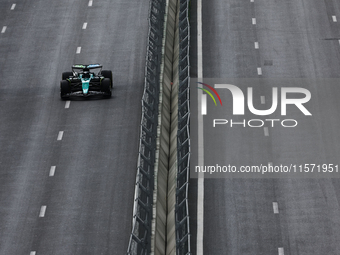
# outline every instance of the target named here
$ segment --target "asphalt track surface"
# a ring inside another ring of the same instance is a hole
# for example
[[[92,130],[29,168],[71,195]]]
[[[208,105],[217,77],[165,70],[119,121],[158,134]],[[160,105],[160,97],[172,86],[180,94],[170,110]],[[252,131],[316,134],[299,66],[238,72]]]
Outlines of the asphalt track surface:
[[[242,1],[230,0],[203,0],[203,78],[281,78],[340,78],[340,47],[339,43],[340,31],[340,5],[338,1],[299,0],[275,1],[253,0]],[[257,254],[287,254],[302,255],[339,254],[340,246],[340,183],[339,179],[311,179],[307,178],[263,179],[244,178],[246,179],[206,178],[204,182],[204,254],[252,255]],[[291,117],[299,119],[299,127],[287,129],[281,127],[269,128],[267,133],[261,128],[232,128],[224,126],[212,128],[212,117],[209,117],[209,109],[214,109],[214,115],[229,119],[233,117],[225,113],[226,107],[216,107],[208,101],[208,115],[204,117],[204,165],[219,165],[238,164],[253,165],[261,163],[285,164],[296,163],[330,163],[339,164],[338,156],[340,152],[339,119],[339,102],[340,88],[335,86],[329,87],[319,84],[308,88],[312,94],[312,98],[307,107],[314,115],[309,117],[301,116],[301,112],[291,109]],[[192,121],[191,119],[192,157],[191,167],[197,163],[197,89],[192,87],[191,97]],[[192,179],[190,208],[193,252],[196,253],[196,238],[197,204],[192,201],[195,197],[197,180]],[[191,15],[192,35],[191,61],[192,65],[192,77],[196,76],[196,25],[196,6],[192,5]],[[257,105],[260,109],[260,95],[270,98],[269,90],[264,90],[257,93]],[[227,93],[222,92],[223,103],[231,107]],[[259,118],[247,112],[243,119]],[[279,113],[274,113],[274,118],[282,118]],[[265,105],[269,108],[271,102],[266,100]],[[262,72],[259,76],[258,67]]]
[[[148,20],[148,0],[131,1],[105,0],[82,1],[78,0],[47,1],[43,0],[18,2],[6,0],[0,4],[0,150],[0,254],[49,254],[125,254],[131,230],[132,213],[138,148],[142,92],[143,88]],[[72,64],[102,63],[104,68],[113,70],[114,89],[112,99],[72,99],[69,103],[59,99],[59,84],[62,72],[70,70]],[[75,53],[80,46],[80,54]]]

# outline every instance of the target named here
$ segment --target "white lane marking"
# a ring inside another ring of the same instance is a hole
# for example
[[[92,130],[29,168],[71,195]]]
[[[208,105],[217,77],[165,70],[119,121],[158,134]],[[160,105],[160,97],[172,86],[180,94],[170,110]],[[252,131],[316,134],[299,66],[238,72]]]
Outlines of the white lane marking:
[[[254,43],[255,49],[259,49],[259,43],[257,42]]]
[[[42,207],[41,205],[40,214],[39,212],[39,217],[44,217],[45,216],[46,208],[48,206],[44,205]]]
[[[92,0],[89,0],[88,6],[92,6],[93,2]]]
[[[56,168],[56,166],[51,166],[49,174],[49,176],[54,176]]]
[[[252,18],[252,24],[255,25],[256,25],[256,18]]]
[[[85,23],[83,24],[82,29],[86,29],[87,27],[87,22],[83,22]]]
[[[339,41],[339,46],[340,44],[340,39]]]
[[[264,127],[264,134],[265,136],[269,136],[269,132],[268,127]]]
[[[31,250],[30,255],[36,255],[36,251],[32,251]]]
[[[199,173],[198,176],[197,209],[197,221],[196,254],[199,255],[203,255],[204,219],[204,173]],[[201,82],[203,81],[203,73],[202,38],[202,0],[198,0],[197,3],[197,63],[198,81]],[[201,112],[201,108],[202,102],[201,102],[203,91],[198,89],[198,165],[204,166],[204,148],[203,125],[203,116]]]
[[[337,22],[337,20],[336,16],[332,16],[332,18],[333,22]]]
[[[277,202],[273,202],[273,208],[274,214],[279,214],[278,202],[277,204]]]
[[[261,96],[261,104],[265,104],[265,96]]]
[[[262,68],[260,67],[258,67],[257,70],[258,75],[262,75]]]
[[[3,26],[2,31],[1,29],[1,33],[5,33],[5,32],[7,28],[7,26]]]
[[[13,5],[12,3],[11,10],[14,10],[16,6],[15,2]]]
[[[81,47],[77,47],[76,54],[80,54],[81,50]]]
[[[201,111],[202,115],[206,115],[207,113],[207,95],[202,93],[201,97],[202,95],[201,101],[202,99],[201,104]]]
[[[66,101],[65,106],[66,109],[70,107],[70,101],[68,101],[70,100]]]
[[[59,131],[58,135],[57,140],[62,140],[62,139],[64,132],[65,131]]]
[[[278,247],[278,255],[284,255],[284,248],[280,247],[279,249]]]
[[[254,0],[250,0],[250,2],[254,2]]]

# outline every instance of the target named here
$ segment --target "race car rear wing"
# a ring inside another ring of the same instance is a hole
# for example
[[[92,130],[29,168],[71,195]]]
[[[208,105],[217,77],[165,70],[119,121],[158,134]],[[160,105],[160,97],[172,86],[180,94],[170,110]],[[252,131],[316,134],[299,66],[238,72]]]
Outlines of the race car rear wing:
[[[98,64],[93,64],[87,65],[75,64],[77,65],[73,65],[72,68],[73,69],[91,69],[102,68],[102,65]]]

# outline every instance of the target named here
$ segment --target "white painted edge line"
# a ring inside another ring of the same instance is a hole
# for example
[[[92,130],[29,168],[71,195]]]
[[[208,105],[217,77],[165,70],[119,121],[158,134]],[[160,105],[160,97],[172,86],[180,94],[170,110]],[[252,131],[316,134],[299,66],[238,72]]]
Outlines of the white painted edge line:
[[[49,174],[49,176],[54,176],[56,168],[56,166],[51,166]]]
[[[36,251],[32,251],[31,250],[30,255],[36,255]]]
[[[202,45],[202,0],[198,0],[197,7],[197,29],[197,48],[198,46],[197,55],[197,61],[198,65],[197,69],[198,75],[198,79],[202,79],[203,77],[203,66]]]
[[[90,8],[93,4],[93,0],[89,0],[88,6],[90,6]]]
[[[265,104],[265,96],[261,96],[261,104]]]
[[[58,141],[62,140],[62,139],[64,132],[64,131],[59,131],[58,135],[57,140],[60,140]]]
[[[87,27],[87,22],[84,22],[82,28],[82,29],[86,29]]]
[[[264,127],[264,134],[265,136],[269,136],[269,132],[268,127]]]
[[[279,247],[278,250],[278,255],[284,255],[284,248],[283,247]]]
[[[7,26],[3,26],[2,31],[1,29],[1,33],[5,33],[5,32],[7,28]]]
[[[274,214],[279,214],[278,202],[277,204],[277,202],[273,202],[273,210]]]
[[[259,43],[257,42],[254,43],[255,49],[259,49]]]
[[[207,113],[207,95],[202,93],[201,96],[201,113],[202,115],[206,115]]]
[[[258,75],[262,75],[262,68],[260,67],[258,67],[257,70]]]
[[[203,255],[203,248],[204,226],[204,173],[198,173],[197,211],[197,221],[196,254],[199,255]],[[202,0],[198,0],[197,3],[197,71],[198,81],[203,82],[203,68],[202,35]],[[203,117],[200,105],[202,105],[201,98],[202,100],[203,90],[198,90],[198,137],[198,163],[200,166],[204,166],[204,148],[203,125]]]
[[[333,22],[337,22],[337,20],[336,16],[332,16],[332,18]]]
[[[65,107],[66,109],[70,107],[70,101],[68,99],[65,104]]]
[[[44,217],[45,216],[46,208],[48,206],[44,205],[42,207],[41,205],[40,214],[39,212],[39,217]]]
[[[13,5],[12,3],[11,10],[14,10],[16,6],[15,2]]]
[[[76,54],[80,54],[81,50],[81,47],[77,47]]]
[[[252,24],[255,25],[256,25],[256,18],[252,18]]]

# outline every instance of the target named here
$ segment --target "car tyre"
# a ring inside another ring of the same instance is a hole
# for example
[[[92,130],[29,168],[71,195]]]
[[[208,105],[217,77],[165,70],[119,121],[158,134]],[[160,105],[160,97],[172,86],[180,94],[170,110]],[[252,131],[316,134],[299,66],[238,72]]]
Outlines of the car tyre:
[[[105,97],[110,98],[112,94],[111,89],[111,80],[108,78],[104,78],[101,83],[101,91],[105,93]]]
[[[60,83],[60,95],[61,99],[64,99],[68,97],[67,94],[69,94],[71,91],[71,87],[69,82],[65,80],[62,80]]]
[[[66,80],[67,79],[71,76],[73,76],[73,72],[63,72],[62,75],[62,80]]]
[[[102,70],[101,73],[104,78],[106,78],[110,79],[110,84],[112,90],[113,86],[112,71],[110,70]]]

